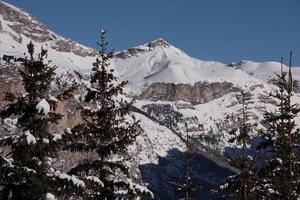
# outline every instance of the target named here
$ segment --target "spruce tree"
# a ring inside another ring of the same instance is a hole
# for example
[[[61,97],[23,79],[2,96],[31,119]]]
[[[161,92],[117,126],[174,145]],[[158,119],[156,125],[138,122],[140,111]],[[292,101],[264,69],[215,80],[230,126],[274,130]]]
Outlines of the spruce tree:
[[[82,151],[98,154],[97,159],[88,160],[79,163],[69,171],[69,175],[77,175],[88,182],[84,196],[84,199],[135,199],[144,195],[153,195],[147,189],[133,182],[129,177],[128,169],[123,156],[127,147],[133,143],[142,130],[138,121],[129,117],[129,113],[132,102],[127,102],[119,98],[127,81],[117,82],[117,78],[113,74],[114,70],[110,68],[110,61],[114,55],[114,51],[107,51],[106,47],[108,43],[105,40],[105,30],[100,31],[100,43],[98,43],[100,50],[95,63],[93,63],[92,74],[90,80],[90,85],[86,90],[84,101],[80,107],[83,122],[73,128],[71,135],[76,135],[76,140],[73,140],[69,146],[74,151]]]
[[[221,187],[223,193],[224,191],[226,195],[222,195],[224,199],[242,200],[249,200],[254,199],[254,195],[253,191],[255,180],[255,176],[253,172],[253,159],[251,155],[249,155],[249,148],[251,140],[251,134],[253,133],[255,125],[252,121],[253,114],[250,110],[251,106],[249,106],[253,103],[252,98],[252,94],[249,92],[242,91],[237,97],[241,105],[241,107],[237,113],[232,115],[229,125],[231,129],[230,133],[231,137],[228,142],[237,144],[237,145],[241,146],[241,150],[240,155],[236,157],[231,160],[231,164],[240,170],[238,174],[228,177],[225,183]]]
[[[275,111],[269,111],[264,114],[264,122],[266,129],[261,131],[261,136],[263,140],[257,148],[264,151],[265,156],[262,162],[263,166],[259,172],[260,178],[260,183],[256,190],[260,193],[259,199],[274,199],[295,200],[300,198],[299,188],[300,172],[299,152],[300,146],[300,132],[298,127],[296,126],[295,119],[298,115],[300,111],[299,103],[293,103],[293,83],[291,63],[292,53],[290,55],[290,63],[288,72],[283,72],[283,68],[281,66],[281,73],[277,74],[277,80],[276,85],[278,89],[274,92],[269,93],[269,96],[276,100],[276,107]]]
[[[189,132],[187,123],[185,123],[186,135],[186,139],[185,143],[186,147],[185,158],[185,167],[184,165],[185,171],[184,182],[181,184],[174,181],[169,182],[169,183],[173,188],[173,192],[178,191],[184,192],[184,200],[188,200],[192,199],[190,196],[192,192],[201,191],[202,189],[202,185],[198,183],[199,184],[196,184],[192,183],[191,177],[190,174],[190,162],[193,156],[193,154],[191,146],[189,139]],[[174,194],[173,194],[173,198],[174,198]]]
[[[68,192],[73,193],[80,190],[69,176],[64,176],[59,172],[51,168],[51,163],[63,146],[62,143],[61,136],[57,134],[51,134],[49,130],[49,123],[57,124],[62,117],[62,115],[56,112],[55,108],[58,100],[63,100],[66,95],[70,95],[71,90],[67,90],[60,95],[54,97],[49,93],[51,82],[55,73],[56,66],[48,66],[46,60],[47,50],[42,47],[37,59],[35,57],[34,46],[31,42],[27,45],[29,57],[25,58],[19,71],[25,91],[23,95],[18,97],[10,93],[7,94],[7,100],[13,101],[1,110],[0,114],[2,119],[10,117],[17,119],[17,128],[14,132],[0,138],[0,146],[5,146],[10,149],[9,155],[1,155],[0,160],[0,199],[7,200],[38,200],[43,196],[60,195]]]

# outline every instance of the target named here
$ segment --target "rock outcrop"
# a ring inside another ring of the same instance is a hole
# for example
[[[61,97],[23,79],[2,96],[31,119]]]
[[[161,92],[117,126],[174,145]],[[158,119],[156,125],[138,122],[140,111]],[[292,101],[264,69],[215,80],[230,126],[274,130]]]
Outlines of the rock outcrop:
[[[170,101],[177,101],[181,100],[195,104],[200,104],[205,103],[223,96],[231,92],[234,92],[239,90],[238,88],[234,87],[232,83],[228,82],[215,82],[211,83],[205,82],[198,82],[193,85],[189,84],[185,84],[163,83],[155,83],[150,85],[139,97],[141,99],[146,99],[155,101],[159,100]]]
[[[115,57],[117,58],[124,59],[133,57],[143,53],[151,51],[154,48],[158,46],[164,47],[168,47],[171,45],[163,39],[158,39],[141,46],[130,48],[129,48],[126,50],[116,53]]]
[[[22,43],[23,39],[23,36],[27,37],[32,40],[39,43],[49,43],[50,47],[58,51],[63,52],[72,52],[76,55],[84,57],[87,56],[93,56],[97,55],[97,51],[91,48],[84,47],[81,45],[71,40],[63,38],[57,35],[51,31],[49,31],[47,26],[41,23],[34,17],[27,13],[21,9],[15,8],[1,1],[0,4],[0,14],[7,23],[8,27],[13,31],[5,30],[3,28],[3,23],[0,24],[0,32],[8,32],[8,34],[12,36],[13,39],[19,43]]]
[[[14,63],[7,64],[9,63],[2,64],[0,61],[0,109],[6,106],[9,102],[5,100],[6,93],[8,92],[13,94],[18,97],[25,93],[24,85],[23,87],[22,83],[22,79],[18,72],[21,66],[18,66]],[[62,132],[64,128],[68,127],[72,127],[80,123],[82,120],[80,112],[76,107],[77,102],[76,98],[73,97],[63,102],[59,101],[57,106],[56,111],[64,115],[63,116],[59,124],[51,126],[51,132],[55,133],[58,132]],[[0,119],[0,135],[4,134],[6,126]],[[60,88],[54,88],[54,92],[53,90],[52,93],[61,93]],[[68,88],[66,86],[64,89]]]

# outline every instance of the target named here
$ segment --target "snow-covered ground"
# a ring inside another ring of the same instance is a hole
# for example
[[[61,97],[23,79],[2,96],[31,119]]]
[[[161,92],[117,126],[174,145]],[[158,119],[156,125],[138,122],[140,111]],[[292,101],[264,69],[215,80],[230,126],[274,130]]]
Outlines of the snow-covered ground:
[[[129,80],[126,90],[127,94],[138,95],[150,85],[157,82],[174,83],[184,83],[193,84],[200,81],[215,82],[232,82],[233,86],[251,92],[255,98],[252,110],[256,116],[256,123],[262,119],[262,112],[265,108],[269,110],[275,107],[271,104],[260,100],[261,96],[274,89],[274,85],[269,81],[275,77],[274,72],[280,72],[281,64],[277,62],[269,62],[259,63],[251,61],[243,61],[238,64],[229,65],[214,61],[205,61],[191,57],[182,51],[163,40],[159,39],[149,43],[118,52],[111,64],[120,80]],[[23,57],[26,51],[26,46],[31,40],[36,46],[37,51],[42,47],[48,49],[48,59],[58,67],[57,71],[60,75],[64,72],[76,70],[84,74],[89,73],[97,55],[93,55],[94,50],[67,39],[47,29],[34,18],[23,10],[1,1],[0,6],[5,8],[0,15],[0,58],[4,55],[11,55],[17,57]],[[198,144],[208,148],[220,154],[225,153],[226,149],[235,146],[228,143],[229,134],[223,128],[225,118],[238,110],[240,106],[237,101],[236,92],[232,92],[204,104],[192,105],[188,102],[176,101],[178,102],[157,101],[156,104],[170,104],[178,113],[182,114],[182,119],[195,119],[189,126],[195,126],[196,130],[189,132]],[[153,120],[142,114],[135,113],[135,118],[140,119],[144,132],[137,139],[136,144],[130,147],[129,151],[137,165],[161,165],[162,158],[169,157],[170,151],[177,149],[180,153],[185,150],[184,141],[177,135],[185,132],[183,122],[178,122],[177,134],[166,125]],[[154,103],[149,100],[136,100],[135,106],[141,110],[146,105]],[[300,68],[293,67],[293,78],[300,81]],[[70,48],[57,50],[60,41],[66,45],[72,44]],[[46,113],[45,102],[41,102],[41,107],[36,108]],[[19,17],[27,19],[30,24],[22,24]],[[300,94],[296,94],[293,100],[300,103]],[[161,177],[157,174],[150,181],[159,181]],[[257,129],[263,128],[258,122]],[[287,71],[287,66],[283,66],[284,71]],[[211,180],[208,173],[206,179]],[[16,27],[21,27],[18,32]],[[34,37],[40,38],[34,41]],[[203,127],[197,130],[199,126]]]

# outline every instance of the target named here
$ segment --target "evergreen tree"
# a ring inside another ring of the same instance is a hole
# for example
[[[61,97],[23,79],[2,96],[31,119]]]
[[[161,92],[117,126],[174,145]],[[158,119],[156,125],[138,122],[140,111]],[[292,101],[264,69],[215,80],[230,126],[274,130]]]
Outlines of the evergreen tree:
[[[229,134],[233,136],[229,139],[229,143],[235,143],[241,146],[241,151],[240,155],[231,160],[231,164],[240,170],[238,174],[228,177],[225,183],[220,188],[227,194],[223,196],[224,199],[245,200],[249,200],[254,199],[254,195],[253,190],[255,181],[255,177],[253,171],[253,159],[251,155],[249,155],[249,148],[251,140],[251,133],[253,133],[255,124],[251,121],[253,114],[250,110],[250,105],[253,103],[252,98],[252,94],[249,92],[242,91],[237,97],[241,105],[240,110],[234,115],[230,119],[230,126],[231,130]]]
[[[144,195],[153,195],[146,188],[134,183],[129,177],[128,168],[123,157],[126,147],[134,142],[136,137],[140,134],[141,128],[138,121],[133,119],[129,120],[129,113],[132,102],[129,103],[121,99],[117,99],[127,82],[125,81],[118,83],[116,78],[113,74],[114,70],[110,68],[110,60],[114,55],[113,51],[108,52],[106,48],[105,35],[106,32],[102,30],[100,34],[101,40],[98,44],[100,47],[99,56],[93,64],[92,73],[90,81],[90,85],[87,89],[85,97],[85,101],[81,107],[82,123],[74,127],[70,135],[76,135],[76,139],[68,146],[74,151],[82,151],[94,153],[98,155],[97,159],[85,161],[80,163],[69,171],[69,174],[77,175],[88,182],[84,196],[84,199],[135,199]]]
[[[293,92],[293,84],[291,64],[292,53],[291,52],[289,69],[288,73],[284,72],[281,66],[281,74],[276,74],[278,79],[276,85],[278,89],[274,92],[270,92],[269,96],[276,100],[276,110],[264,114],[264,122],[266,130],[261,131],[261,136],[263,140],[258,147],[258,149],[263,150],[265,155],[262,169],[260,171],[260,185],[256,188],[260,195],[259,199],[274,199],[295,200],[300,198],[299,188],[300,172],[299,152],[300,142],[300,135],[299,128],[296,128],[295,119],[300,111],[299,104],[292,102]]]
[[[173,188],[173,192],[178,191],[184,192],[184,200],[188,200],[192,199],[190,197],[191,193],[197,191],[201,191],[202,189],[202,187],[200,183],[196,184],[192,183],[192,182],[190,174],[190,162],[193,156],[193,155],[190,142],[189,139],[189,135],[188,126],[186,122],[185,124],[186,134],[186,138],[185,145],[186,143],[185,162],[185,170],[184,183],[181,184],[173,181],[169,182],[169,183]],[[174,195],[173,193],[173,197],[174,199]]]
[[[47,50],[42,47],[37,59],[35,59],[34,46],[31,42],[27,45],[29,56],[25,58],[20,70],[20,73],[26,93],[22,96],[18,97],[10,93],[7,94],[7,100],[13,101],[3,108],[0,113],[1,118],[6,118],[10,117],[18,119],[16,132],[0,138],[0,146],[7,146],[10,150],[9,155],[1,155],[0,160],[0,199],[7,200],[37,200],[46,195],[53,195],[48,193],[59,195],[66,192],[72,193],[81,190],[71,181],[71,177],[65,176],[63,177],[61,173],[51,168],[51,162],[56,156],[62,146],[62,140],[59,140],[60,135],[50,133],[48,127],[50,123],[57,124],[62,117],[62,115],[54,111],[58,100],[63,100],[66,95],[70,95],[71,90],[67,90],[61,94],[55,97],[49,94],[50,85],[54,75],[56,67],[50,67],[46,62]]]

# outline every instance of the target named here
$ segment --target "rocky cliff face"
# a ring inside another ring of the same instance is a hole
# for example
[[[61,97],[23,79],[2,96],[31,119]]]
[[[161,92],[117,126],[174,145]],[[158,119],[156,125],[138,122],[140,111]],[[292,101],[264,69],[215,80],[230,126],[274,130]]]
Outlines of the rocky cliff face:
[[[195,104],[202,104],[223,96],[228,93],[238,91],[238,88],[234,87],[232,83],[226,82],[216,82],[212,83],[204,82],[198,82],[193,85],[189,84],[185,84],[163,83],[155,83],[149,86],[139,97],[141,99],[147,99],[155,101],[159,100],[168,101],[176,101],[181,100]]]
[[[22,43],[24,36],[36,42],[41,43],[49,43],[50,47],[58,51],[63,52],[72,52],[76,55],[84,57],[87,56],[95,56],[97,52],[93,49],[84,47],[81,45],[71,40],[63,38],[64,37],[59,36],[53,32],[48,30],[48,27],[38,21],[32,16],[21,9],[13,7],[12,6],[1,1],[0,4],[0,16],[2,16],[3,20],[0,24],[0,32],[9,34],[13,39],[19,43]],[[7,26],[5,28],[4,24]]]
[[[20,68],[19,63],[10,63],[0,62],[0,109],[11,102],[4,100],[7,92],[14,94],[16,97],[20,97],[25,91],[24,86],[23,88],[21,77],[18,72]],[[58,102],[57,108],[57,112],[63,114],[63,117],[58,125],[53,125],[50,130],[54,133],[58,132],[62,132],[64,128],[68,127],[72,127],[80,123],[82,119],[80,113],[76,108],[77,99],[74,96],[67,101],[63,102]],[[5,133],[5,129],[13,126],[12,121],[0,121],[0,135]],[[60,90],[68,88],[66,84],[59,83],[62,85],[58,86],[58,82],[56,81],[52,92],[53,94],[61,92]],[[64,80],[65,83],[70,80]],[[72,77],[68,78],[71,79]]]
[[[9,6],[2,2],[0,2],[0,13],[3,17],[4,20],[11,22],[11,23],[7,25],[16,32],[21,37],[20,33],[21,34],[23,34],[35,41],[42,42],[48,41],[54,39],[53,35],[48,31],[47,26],[41,23],[37,22],[35,18],[32,16],[24,12],[18,12],[18,10],[17,9],[13,9]]]

